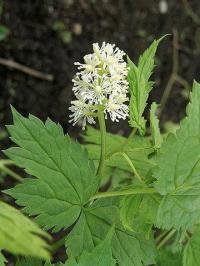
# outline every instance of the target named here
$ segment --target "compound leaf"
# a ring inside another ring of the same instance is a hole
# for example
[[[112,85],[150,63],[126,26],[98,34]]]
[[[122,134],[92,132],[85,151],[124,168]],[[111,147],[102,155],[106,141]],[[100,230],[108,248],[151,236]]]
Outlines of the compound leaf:
[[[26,255],[29,256],[38,257],[46,259],[51,258],[47,250],[48,246],[44,240],[40,237],[49,237],[49,235],[43,231],[34,223],[17,210],[5,203],[0,201],[0,249],[6,250],[14,254]],[[2,259],[0,255],[1,261]]]
[[[173,227],[177,229],[182,229],[184,230],[189,228],[200,219],[200,84],[194,81],[193,89],[187,109],[187,117],[181,122],[179,131],[178,129],[175,135],[170,133],[160,150],[157,159],[157,166],[154,171],[154,176],[157,180],[155,186],[158,192],[164,196],[159,207],[157,218],[157,225],[162,228],[169,229]]]
[[[80,144],[70,140],[69,136],[65,136],[61,127],[48,119],[45,124],[37,118],[31,115],[27,118],[23,117],[13,108],[14,125],[8,126],[11,138],[19,147],[10,148],[4,152],[9,157],[19,166],[24,168],[27,173],[38,178],[34,178],[27,179],[22,183],[13,188],[7,190],[6,193],[14,197],[19,205],[25,207],[24,211],[31,215],[36,215],[36,221],[46,229],[52,229],[55,231],[68,227],[75,222],[80,214],[82,205],[86,203],[91,196],[95,193],[98,187],[99,180],[95,175],[95,169],[93,163],[88,160],[88,156],[86,150],[82,148]]]

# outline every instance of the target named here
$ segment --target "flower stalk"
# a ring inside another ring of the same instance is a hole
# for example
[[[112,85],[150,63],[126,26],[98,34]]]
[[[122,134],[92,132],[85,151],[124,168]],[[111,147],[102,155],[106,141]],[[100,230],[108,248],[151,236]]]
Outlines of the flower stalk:
[[[100,129],[101,137],[101,152],[99,164],[97,172],[98,173],[96,174],[101,176],[103,173],[105,163],[106,149],[106,128],[104,115],[103,111],[100,110],[98,113],[98,117]]]

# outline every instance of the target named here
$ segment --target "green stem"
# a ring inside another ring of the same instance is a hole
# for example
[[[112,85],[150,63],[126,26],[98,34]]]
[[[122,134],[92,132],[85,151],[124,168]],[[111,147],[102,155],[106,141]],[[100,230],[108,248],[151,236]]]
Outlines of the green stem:
[[[6,165],[0,165],[0,169],[16,180],[20,182],[22,182],[24,179],[19,175],[5,166]]]
[[[158,244],[163,237],[168,233],[168,231],[164,231],[162,232],[157,236],[155,240],[156,244]]]
[[[176,231],[176,229],[173,229],[170,231],[169,232],[157,246],[157,249],[159,249],[164,245],[166,244],[169,239],[173,236]]]
[[[97,199],[100,198],[114,197],[119,196],[127,195],[144,194],[155,194],[158,192],[153,188],[135,188],[131,189],[123,190],[119,191],[103,192],[99,192],[90,199],[91,200]]]
[[[143,183],[143,181],[139,174],[138,173],[132,162],[127,154],[123,152],[120,152],[122,153],[118,153],[120,154],[124,157],[130,166],[134,174],[138,179],[139,181]]]
[[[1,164],[4,165],[14,165],[14,162],[11,160],[5,159],[1,159],[0,162],[0,166]]]
[[[100,129],[101,137],[101,151],[100,160],[97,172],[98,173],[96,174],[101,176],[103,172],[105,163],[106,147],[106,128],[104,115],[103,111],[100,110],[98,113],[98,117]]]

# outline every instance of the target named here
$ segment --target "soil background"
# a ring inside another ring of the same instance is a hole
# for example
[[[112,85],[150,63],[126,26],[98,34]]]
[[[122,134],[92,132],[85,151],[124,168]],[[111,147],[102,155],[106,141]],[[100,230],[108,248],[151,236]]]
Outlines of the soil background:
[[[73,98],[71,81],[76,71],[74,61],[81,61],[84,55],[91,52],[92,43],[104,41],[114,43],[128,54],[133,61],[137,62],[140,54],[147,48],[154,38],[158,38],[166,34],[171,34],[176,30],[178,34],[178,44],[175,48],[179,51],[178,72],[183,79],[191,85],[193,78],[200,82],[200,0],[194,0],[102,0],[3,0],[3,11],[0,18],[0,23],[8,28],[10,32],[6,39],[0,42],[0,58],[13,60],[28,67],[53,75],[54,79],[50,81],[35,78],[20,71],[5,66],[0,63],[0,132],[5,129],[3,125],[11,123],[10,103],[24,115],[31,113],[44,120],[48,117],[62,124],[65,131],[76,137],[82,129],[78,126],[72,127],[68,122],[70,102]],[[153,101],[159,103],[161,99],[172,70],[173,58],[172,35],[165,38],[159,47],[156,59],[157,66],[152,79],[155,80],[155,86],[149,98],[149,104]],[[180,84],[175,82],[161,117],[162,126],[166,121],[178,122],[185,115],[185,107],[188,101],[186,88]],[[112,123],[107,121],[109,131],[128,134],[128,122]],[[6,148],[8,144],[7,139],[0,142],[0,149]],[[5,188],[11,185],[9,179],[0,187]]]
[[[123,50],[136,62],[139,56],[148,46],[154,38],[158,38],[168,33],[172,35],[173,29],[177,29],[179,36],[179,74],[191,84],[193,79],[199,80],[200,76],[200,25],[189,16],[183,0],[170,0],[166,1],[160,0],[79,0],[5,0],[1,17],[0,23],[8,27],[11,33],[5,40],[0,42],[0,57],[13,60],[37,70],[54,75],[54,81],[41,80],[4,66],[0,65],[0,125],[8,124],[11,120],[10,103],[24,115],[31,113],[44,120],[49,117],[63,125],[66,131],[70,132],[79,131],[79,127],[73,128],[68,123],[69,108],[72,97],[72,79],[76,71],[74,61],[81,61],[84,55],[91,52],[91,43],[104,41],[114,43]],[[157,55],[157,67],[154,75],[155,87],[150,96],[149,102],[155,101],[159,103],[172,69],[172,36],[168,36],[160,45]],[[183,95],[183,87],[175,83],[161,120],[178,122],[184,114],[187,100]],[[200,0],[189,0],[190,8],[200,17]],[[109,129],[115,132],[122,127],[118,124],[108,122]],[[122,134],[128,131],[128,123],[124,122]],[[164,14],[162,9],[163,1],[167,7]]]

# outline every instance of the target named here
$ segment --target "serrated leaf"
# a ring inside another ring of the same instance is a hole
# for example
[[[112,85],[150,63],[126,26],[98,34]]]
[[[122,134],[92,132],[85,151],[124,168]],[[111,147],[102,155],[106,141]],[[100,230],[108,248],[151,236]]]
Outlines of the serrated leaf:
[[[172,134],[169,135],[161,148],[157,160],[157,166],[154,171],[154,176],[157,180],[155,186],[158,192],[164,196],[162,200],[158,211],[157,222],[158,227],[169,229],[173,227],[177,229],[181,229],[185,230],[189,228],[200,219],[200,84],[194,81],[193,89],[187,109],[187,117],[181,122],[179,131],[177,130],[176,135]]]
[[[186,245],[184,249],[183,258],[183,266],[199,266],[200,260],[199,262],[200,254],[200,227],[199,224],[195,230],[194,229],[193,235]]]
[[[69,136],[64,135],[61,126],[56,124],[49,119],[44,124],[37,118],[31,115],[27,118],[22,117],[17,111],[13,109],[14,125],[8,127],[12,140],[20,147],[10,148],[4,153],[15,162],[19,166],[26,169],[24,170],[29,174],[38,178],[34,179],[25,179],[23,183],[11,188],[5,192],[15,198],[17,203],[21,206],[25,206],[24,210],[31,215],[36,215],[36,221],[47,230],[53,228],[54,232],[69,226],[74,223],[80,214],[82,205],[86,203],[91,196],[95,193],[98,188],[99,181],[95,174],[95,169],[93,163],[88,160],[88,156],[86,150],[82,148],[80,144],[70,140]]]
[[[153,152],[152,146],[149,140],[136,135],[132,139],[127,146],[123,146],[123,150],[129,157],[140,175],[145,177],[154,165],[154,161],[148,158],[149,154]],[[100,131],[95,129],[91,127],[87,127],[87,130],[83,138],[86,143],[85,145],[88,151],[90,159],[98,161],[100,156],[101,142]],[[127,138],[115,134],[107,133],[106,136],[107,151],[111,153],[116,150],[116,148],[121,146],[120,151],[122,150],[122,146],[126,139]],[[132,173],[132,170],[128,163],[118,154],[116,154],[106,159],[106,167],[115,167]]]
[[[82,213],[78,221],[70,234],[68,235],[66,243],[67,247],[67,252],[69,256],[75,257],[79,257],[85,249],[86,250],[92,250],[95,246],[93,241],[93,237],[90,230],[89,226],[88,226],[86,218],[84,213]]]
[[[14,254],[27,255],[47,259],[51,258],[47,250],[48,246],[44,240],[40,237],[49,237],[49,235],[41,230],[38,226],[29,219],[19,212],[19,211],[5,203],[0,201],[0,249],[8,251]]]
[[[82,266],[103,266],[101,265],[110,266],[114,266],[115,264],[114,259],[113,261],[112,254],[111,243],[114,231],[113,232],[113,227],[110,232],[107,234],[106,238],[89,253],[84,251],[82,255],[81,255],[77,265]]]
[[[159,121],[156,115],[157,105],[154,101],[151,106],[150,113],[150,124],[151,134],[153,142],[154,147],[155,149],[159,149],[161,147],[162,141],[162,137],[160,133],[159,122]]]
[[[120,218],[124,227],[131,231],[139,232],[143,232],[148,239],[150,236],[151,231],[152,227],[156,220],[157,210],[159,205],[160,199],[160,197],[156,195],[130,195],[132,196],[128,196],[124,197],[121,201],[120,208]]]
[[[116,258],[117,262],[120,266],[126,265],[127,266],[137,265],[138,266],[146,265],[150,264],[154,262],[155,251],[154,246],[152,240],[146,240],[144,236],[141,234],[126,231],[121,225],[119,219],[119,211],[118,206],[114,204],[112,200],[101,200],[95,202],[90,208],[86,209],[81,219],[86,219],[85,223],[88,227],[84,227],[83,230],[88,230],[88,234],[84,233],[84,247],[83,245],[83,241],[77,242],[73,246],[70,244],[73,240],[77,239],[77,234],[78,236],[81,228],[77,229],[78,222],[68,236],[66,244],[67,246],[67,252],[69,251],[70,256],[75,257],[80,256],[84,249],[85,250],[91,253],[91,245],[87,247],[86,244],[92,242],[88,239],[92,239],[94,246],[98,245],[106,236],[112,226],[115,225],[115,229],[112,242],[112,249],[113,257]],[[77,252],[78,249],[79,255]]]
[[[136,66],[128,57],[128,68],[129,66],[128,78],[129,86],[131,95],[129,108],[130,112],[129,121],[130,126],[137,128],[142,136],[145,133],[146,121],[143,116],[143,113],[147,103],[147,99],[151,90],[153,86],[153,82],[148,80],[150,77],[154,68],[155,55],[159,42],[164,38],[158,39],[160,40],[155,40],[145,52],[140,56],[138,66]]]

